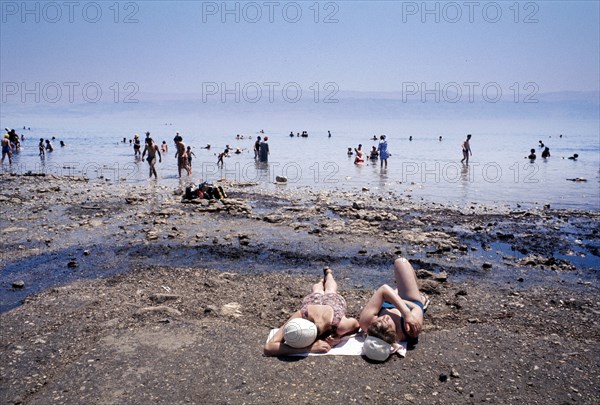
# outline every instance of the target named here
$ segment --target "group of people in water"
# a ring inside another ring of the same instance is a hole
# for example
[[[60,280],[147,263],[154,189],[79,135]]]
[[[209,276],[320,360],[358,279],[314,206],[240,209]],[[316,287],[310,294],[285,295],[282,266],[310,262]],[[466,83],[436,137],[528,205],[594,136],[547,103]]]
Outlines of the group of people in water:
[[[373,145],[368,158],[372,161],[379,159],[381,168],[387,168],[387,160],[391,155],[388,150],[387,139],[386,135],[381,135],[379,139],[379,144],[376,146]],[[355,155],[354,164],[359,165],[364,164],[365,160],[364,154],[362,148],[362,144],[359,144],[358,147],[354,148],[354,153],[351,147],[349,147],[347,152],[348,156]],[[372,139],[377,140],[376,135]]]
[[[308,138],[308,136],[309,136],[307,131],[302,131],[302,133],[298,132],[296,135],[296,137],[299,137]],[[292,130],[289,135],[290,138],[294,137],[294,134]],[[332,132],[328,131],[329,137],[331,137],[331,133]]]
[[[134,135],[133,139],[129,139],[129,144],[133,146],[135,158],[144,160],[146,153],[148,156],[147,161],[149,165],[149,176],[157,178],[156,166],[156,158],[158,154],[158,161],[162,163],[162,154],[167,153],[168,149],[167,143],[163,140],[159,146],[150,138],[150,132],[147,132],[143,149],[142,142],[138,134]],[[374,136],[370,139],[379,141],[377,146],[373,145],[370,151],[364,151],[361,143],[356,148],[348,147],[347,156],[354,156],[354,164],[359,165],[365,164],[366,158],[373,162],[379,160],[382,169],[386,169],[388,159],[391,155],[389,151],[386,135]],[[179,178],[184,170],[190,177],[192,170],[192,161],[196,156],[191,147],[184,144],[178,131],[174,139],[176,150],[175,157],[177,160]],[[2,165],[7,156],[10,164],[12,164],[13,153],[18,152],[21,146],[21,142],[25,139],[24,135],[19,136],[14,129],[6,129],[7,133],[1,138],[2,154]],[[255,161],[262,163],[268,162],[270,153],[269,149],[268,138],[262,129],[254,144],[253,148]],[[470,141],[473,136],[469,133],[461,144],[462,157],[461,162],[467,164],[472,154]],[[52,143],[56,137],[49,139],[40,138],[38,146],[40,158],[44,158],[47,152],[51,152],[55,149]],[[231,146],[227,145],[223,151],[215,154],[217,158],[217,165],[223,166],[225,157],[230,157]],[[551,156],[549,147],[540,140],[541,157],[546,160]],[[292,130],[289,137],[308,137],[308,131],[298,132],[296,136]],[[536,150],[532,148],[527,158],[534,162],[537,158]],[[237,133],[235,139],[242,140],[251,138]],[[566,159],[577,160],[580,155],[574,154]],[[243,149],[238,148],[232,153],[241,154]],[[201,148],[209,150],[212,145],[208,144]],[[59,142],[61,147],[67,146],[63,140]],[[128,139],[124,138],[122,142],[126,143]],[[442,136],[439,136],[439,141],[442,142]],[[411,135],[408,140],[414,140]],[[328,130],[328,137],[332,136]]]
[[[1,163],[3,164],[6,157],[9,159],[9,164],[12,164],[12,155],[13,151],[18,151],[20,148],[20,138],[13,128],[10,130],[7,128],[4,129],[8,132],[1,138],[1,146],[2,154]]]
[[[150,134],[150,132],[146,132],[143,151],[142,152],[140,136],[136,133],[129,143],[133,145],[134,153],[135,157],[148,162],[149,168],[149,177],[154,176],[157,180],[156,159],[158,155],[158,163],[162,162],[162,153],[168,153],[168,146],[165,140],[161,145],[156,144]],[[174,156],[177,160],[178,175],[180,179],[184,169],[189,177],[192,172],[192,162],[195,155],[191,147],[184,144],[182,136],[177,131],[173,140],[175,144],[176,152]],[[126,143],[126,138],[123,138],[123,143]],[[149,157],[145,158],[146,154]]]
[[[136,133],[133,138],[128,141],[133,147],[134,155],[137,159],[146,160],[149,165],[149,177],[153,177],[157,178],[156,166],[156,161],[158,156],[158,163],[162,162],[162,153],[168,152],[168,147],[166,141],[162,141],[161,145],[156,144],[150,135],[147,131],[143,151],[140,136]],[[177,160],[178,174],[180,179],[184,170],[189,177],[192,172],[192,161],[196,156],[191,147],[184,144],[182,136],[177,131],[174,140],[176,150],[175,157]],[[255,160],[262,162],[267,162],[269,153],[268,136],[258,136],[254,146]],[[230,156],[231,147],[228,144],[222,152],[215,154],[217,157],[217,165],[222,166],[224,163],[224,158]],[[243,135],[238,134],[235,139],[239,140],[246,139]],[[238,148],[232,153],[238,154],[242,154],[242,149]],[[212,145],[208,144],[201,149],[210,150]],[[127,139],[123,138],[122,142],[126,143]],[[145,159],[146,154],[149,156]]]
[[[8,158],[10,165],[13,161],[13,153],[18,153],[21,149],[21,142],[25,141],[25,136],[22,134],[19,136],[14,129],[5,128],[6,132],[0,141],[2,153],[1,163],[3,166],[5,158]],[[51,140],[49,139],[40,138],[38,146],[39,155],[41,159],[45,159],[46,153],[54,151],[54,147],[52,143],[56,138],[52,136]],[[66,145],[61,139],[60,144],[61,147],[65,147]],[[27,127],[23,127],[24,131]]]
[[[400,342],[406,341],[411,347],[418,343],[418,338],[423,329],[424,315],[430,299],[419,291],[415,272],[409,261],[404,258],[399,258],[394,261],[395,288],[385,284],[378,288],[371,297],[357,318],[346,316],[346,301],[337,291],[337,284],[330,268],[325,266],[321,280],[312,286],[312,292],[303,298],[301,308],[290,316],[287,322],[268,340],[264,347],[264,355],[269,356],[281,356],[300,353],[326,353],[338,344],[343,336],[353,334],[361,329],[366,335],[363,347],[363,355],[374,361],[385,361],[400,348]],[[286,327],[298,319],[305,319],[302,329]],[[301,335],[304,346],[300,347],[292,342],[298,341],[297,336]]]
[[[268,136],[260,137],[262,136],[258,136],[254,144],[254,159],[259,162],[265,163],[268,162],[268,157],[270,153],[269,148],[268,140]]]
[[[45,139],[40,137],[38,145],[39,156],[43,158],[45,157],[45,153],[48,152],[53,152],[54,148],[52,143],[50,139],[43,140]],[[60,143],[61,147],[63,147],[67,145],[61,139]],[[52,141],[56,138],[52,137]]]
[[[538,145],[540,149],[543,149],[541,155],[542,159],[547,159],[551,156],[549,147],[546,146],[542,141],[543,140],[539,140],[539,145]],[[533,147],[531,150],[530,148],[530,153],[526,158],[530,160],[532,162],[536,160],[537,158],[536,151]],[[575,154],[571,156],[566,159],[573,160],[577,160],[579,155]],[[562,138],[562,134],[558,137]]]

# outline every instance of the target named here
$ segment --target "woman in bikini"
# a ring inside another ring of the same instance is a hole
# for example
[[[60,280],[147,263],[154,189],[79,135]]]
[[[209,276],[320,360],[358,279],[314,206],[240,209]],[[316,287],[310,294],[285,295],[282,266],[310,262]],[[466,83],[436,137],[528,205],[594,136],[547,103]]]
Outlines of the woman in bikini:
[[[396,284],[396,290],[387,285],[381,286],[372,296],[361,313],[359,322],[362,330],[368,332],[363,351],[370,359],[382,361],[397,349],[397,342],[406,341],[412,345],[416,344],[423,325],[424,310],[428,304],[428,298],[419,292],[415,272],[408,260],[404,258],[397,258],[394,263],[394,272]]]
[[[330,268],[324,267],[324,278],[312,286],[312,293],[303,298],[301,309],[295,312],[286,323],[295,318],[303,318],[315,323],[317,330],[317,338],[311,345],[304,348],[294,348],[285,344],[284,333],[285,323],[265,345],[263,353],[267,356],[279,356],[300,353],[326,353],[333,347],[338,344],[342,336],[356,332],[360,326],[355,318],[346,318],[346,303],[343,297],[337,293],[337,285]]]

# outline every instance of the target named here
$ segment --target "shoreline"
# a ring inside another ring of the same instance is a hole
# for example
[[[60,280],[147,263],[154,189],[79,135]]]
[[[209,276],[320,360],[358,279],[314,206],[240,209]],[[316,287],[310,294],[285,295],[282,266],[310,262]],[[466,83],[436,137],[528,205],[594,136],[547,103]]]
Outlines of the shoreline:
[[[506,147],[495,142],[493,146],[483,148],[470,165],[464,166],[460,163],[460,151],[452,147],[456,139],[441,143],[433,138],[431,148],[418,141],[397,143],[399,153],[394,155],[388,171],[380,172],[378,160],[374,165],[369,159],[364,166],[357,167],[345,153],[347,147],[365,140],[354,134],[346,141],[343,135],[332,139],[315,137],[307,141],[290,140],[286,133],[282,139],[272,138],[275,155],[271,159],[267,168],[257,166],[249,150],[239,155],[232,154],[223,168],[217,168],[218,143],[235,142],[232,137],[221,136],[207,139],[215,145],[211,151],[196,148],[195,168],[194,173],[198,177],[191,182],[199,183],[205,180],[216,182],[225,177],[234,182],[257,181],[273,192],[276,175],[288,177],[288,188],[297,187],[326,191],[361,193],[364,186],[383,194],[390,192],[398,196],[460,206],[474,203],[491,206],[501,205],[514,209],[542,208],[549,204],[552,208],[600,211],[600,201],[597,197],[598,185],[596,157],[583,154],[579,162],[567,160],[564,151],[547,160],[539,159],[533,163],[523,158],[521,150],[505,151]],[[41,162],[34,151],[23,151],[13,170],[19,173],[42,171],[49,175],[81,175],[103,181],[119,182],[143,186],[147,184],[147,163],[134,158],[131,146],[111,138],[101,137],[102,154],[88,154],[89,147],[78,141],[69,142],[68,147],[58,149]],[[178,180],[175,160],[168,153],[158,167],[160,183],[176,188]],[[583,135],[582,150],[593,151],[594,140]],[[313,155],[313,150],[328,150],[327,154]],[[521,139],[514,136],[511,145],[520,143]],[[540,135],[527,141],[536,143]],[[567,181],[585,178],[586,181]],[[88,139],[95,139],[91,132]],[[584,149],[591,143],[591,149]]]
[[[137,264],[186,266],[205,262],[217,267],[222,258],[229,259],[225,271],[255,273],[290,270],[302,275],[303,261],[340,266],[350,273],[353,266],[363,267],[363,277],[352,275],[354,283],[375,287],[395,256],[401,254],[428,270],[448,272],[460,280],[484,278],[501,284],[518,278],[566,282],[587,281],[596,279],[595,269],[600,268],[600,236],[594,224],[600,223],[600,212],[592,211],[492,207],[480,204],[459,207],[364,191],[359,195],[349,192],[298,190],[282,186],[273,191],[253,183],[220,182],[230,197],[222,201],[182,202],[182,189],[155,184],[136,186],[89,181],[78,177],[4,175],[0,179],[5,185],[0,198],[6,209],[2,222],[3,250],[10,252],[4,265],[4,273],[12,277],[1,282],[0,311],[16,306],[6,301],[10,295],[22,297],[30,287],[34,292],[80,278],[104,277],[124,271]],[[21,278],[27,283],[24,289],[9,291],[11,282]],[[153,249],[164,249],[160,254]]]
[[[316,401],[393,403],[536,402],[599,402],[597,387],[600,316],[598,269],[600,237],[596,228],[599,212],[548,209],[512,210],[477,205],[461,209],[371,193],[292,191],[284,187],[271,191],[248,184],[221,183],[229,197],[221,202],[181,203],[181,190],[160,185],[127,187],[69,178],[1,175],[0,203],[7,207],[2,223],[2,252],[10,252],[2,265],[0,355],[8,361],[0,367],[0,388],[5,403],[74,402],[133,403],[148,401],[163,403],[311,403]],[[352,315],[356,316],[376,286],[391,282],[391,264],[396,256],[406,256],[419,272],[421,289],[433,297],[420,344],[403,359],[395,358],[383,364],[372,364],[359,357],[329,356],[290,361],[262,357],[262,346],[270,328],[280,326],[296,308],[325,263],[333,268]],[[23,287],[12,287],[15,281],[23,281]]]

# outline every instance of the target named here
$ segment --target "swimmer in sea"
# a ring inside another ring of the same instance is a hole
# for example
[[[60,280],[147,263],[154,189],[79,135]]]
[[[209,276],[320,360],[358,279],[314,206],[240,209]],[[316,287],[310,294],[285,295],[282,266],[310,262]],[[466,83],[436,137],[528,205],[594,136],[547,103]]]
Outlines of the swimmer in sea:
[[[549,147],[545,147],[545,148],[541,155],[542,158],[546,159],[551,156],[550,152]]]

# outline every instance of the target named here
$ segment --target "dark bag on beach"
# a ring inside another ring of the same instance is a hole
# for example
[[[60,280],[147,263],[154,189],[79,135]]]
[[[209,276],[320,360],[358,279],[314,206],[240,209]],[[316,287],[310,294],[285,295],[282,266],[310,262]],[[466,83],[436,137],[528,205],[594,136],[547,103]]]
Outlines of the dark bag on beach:
[[[187,186],[185,190],[184,199],[189,200],[197,198],[198,196],[197,192],[194,190],[193,190],[192,186]]]

